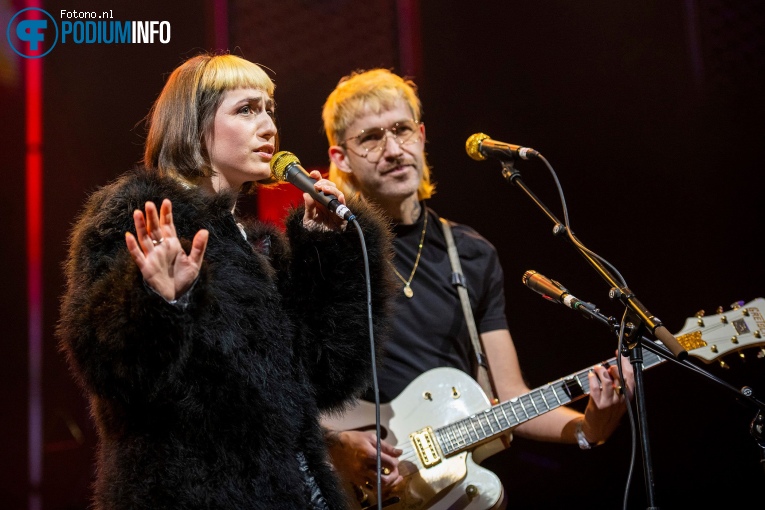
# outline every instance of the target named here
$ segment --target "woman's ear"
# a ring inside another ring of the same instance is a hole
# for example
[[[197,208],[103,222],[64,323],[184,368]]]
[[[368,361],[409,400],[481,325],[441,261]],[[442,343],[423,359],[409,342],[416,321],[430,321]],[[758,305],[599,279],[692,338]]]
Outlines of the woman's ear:
[[[338,169],[346,173],[353,173],[348,160],[348,155],[345,149],[342,146],[334,145],[329,147],[328,152],[330,159],[335,165]]]

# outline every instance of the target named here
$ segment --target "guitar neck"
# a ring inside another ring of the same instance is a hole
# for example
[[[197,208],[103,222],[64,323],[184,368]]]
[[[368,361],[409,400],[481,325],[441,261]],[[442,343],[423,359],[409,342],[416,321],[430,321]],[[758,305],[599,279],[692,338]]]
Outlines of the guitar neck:
[[[473,448],[479,444],[486,442],[531,419],[587,396],[590,392],[588,373],[592,367],[588,368],[514,398],[491,407],[484,411],[434,430],[444,455],[448,456]],[[643,368],[650,368],[666,360],[651,351],[643,351]],[[616,362],[615,356],[606,362],[612,364]]]

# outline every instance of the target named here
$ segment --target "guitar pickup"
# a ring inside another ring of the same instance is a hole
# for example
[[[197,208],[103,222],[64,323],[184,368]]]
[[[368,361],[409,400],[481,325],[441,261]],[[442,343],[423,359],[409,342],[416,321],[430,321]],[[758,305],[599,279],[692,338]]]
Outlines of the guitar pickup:
[[[433,431],[432,427],[427,427],[423,429],[410,434],[410,438],[413,444],[423,466],[428,468],[441,462],[441,458],[433,438]]]

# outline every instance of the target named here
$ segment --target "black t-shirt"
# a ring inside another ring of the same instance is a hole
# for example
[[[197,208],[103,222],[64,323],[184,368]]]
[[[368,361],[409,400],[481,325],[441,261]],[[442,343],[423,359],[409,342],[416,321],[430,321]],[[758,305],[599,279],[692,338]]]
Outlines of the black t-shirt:
[[[429,216],[420,262],[410,286],[414,295],[408,299],[403,292],[404,283],[397,278],[401,291],[395,303],[394,322],[391,335],[386,341],[380,368],[377,372],[380,402],[388,402],[396,397],[420,374],[437,367],[455,367],[475,376],[472,344],[457,290],[451,283],[452,270],[441,223],[437,214],[423,205],[423,209]],[[473,229],[463,225],[450,222],[470,298],[471,306],[479,333],[507,328],[502,270],[495,247]],[[425,214],[421,214],[415,225],[395,225],[395,267],[404,279],[408,279],[414,265],[422,233]],[[369,402],[375,399],[371,389],[365,397]]]

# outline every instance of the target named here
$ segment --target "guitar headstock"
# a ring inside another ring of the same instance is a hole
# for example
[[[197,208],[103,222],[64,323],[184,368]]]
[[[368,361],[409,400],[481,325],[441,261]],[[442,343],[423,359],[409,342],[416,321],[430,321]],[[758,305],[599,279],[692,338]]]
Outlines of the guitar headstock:
[[[759,298],[742,305],[738,304],[733,304],[730,310],[725,311],[718,309],[717,314],[708,316],[701,312],[697,313],[695,317],[688,318],[682,330],[674,335],[678,341],[689,354],[697,357],[706,363],[711,363],[724,355],[750,347],[765,345],[765,318],[763,314],[765,310],[765,299]],[[721,361],[722,367],[727,366]]]

